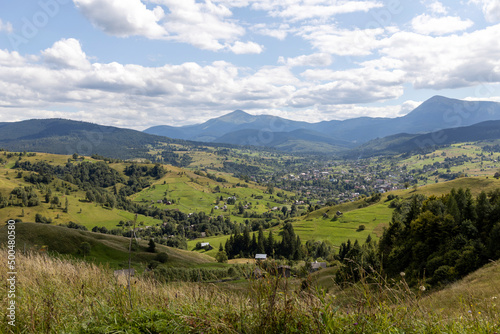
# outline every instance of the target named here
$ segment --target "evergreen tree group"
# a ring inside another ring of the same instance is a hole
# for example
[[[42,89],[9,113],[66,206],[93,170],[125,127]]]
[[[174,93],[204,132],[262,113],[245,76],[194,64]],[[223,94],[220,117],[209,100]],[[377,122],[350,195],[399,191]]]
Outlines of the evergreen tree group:
[[[241,233],[237,231],[233,232],[225,244],[225,251],[229,259],[237,257],[253,257],[257,254],[266,254],[271,257],[281,257],[292,260],[301,260],[304,256],[304,249],[299,236],[295,234],[291,223],[285,223],[281,232],[282,239],[280,243],[275,240],[272,229],[266,238],[261,227],[259,229],[257,237],[254,232],[251,238],[250,233],[250,229],[246,225]]]

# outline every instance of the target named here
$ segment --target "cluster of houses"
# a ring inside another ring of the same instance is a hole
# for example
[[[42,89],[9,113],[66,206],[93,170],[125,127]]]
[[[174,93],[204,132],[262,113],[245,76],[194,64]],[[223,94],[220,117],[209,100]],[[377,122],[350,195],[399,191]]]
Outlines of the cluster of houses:
[[[162,204],[170,205],[174,204],[170,201],[166,200],[160,200],[162,199],[156,201],[157,204]],[[155,201],[153,200],[151,200],[151,203],[155,203]]]
[[[287,265],[279,265],[275,268],[273,268],[271,274],[281,276],[286,278],[291,277],[291,267]],[[318,262],[316,261],[310,264],[309,272],[314,272],[327,267],[326,262]],[[254,268],[254,276],[256,279],[265,277],[266,273],[259,265]],[[267,254],[256,254],[255,259],[257,263],[267,260]]]
[[[391,190],[402,189],[407,181],[412,181],[413,177],[399,166],[393,166],[388,169],[383,166],[377,166],[371,165],[367,162],[346,166],[340,170],[335,170],[332,164],[320,169],[312,169],[297,173],[287,173],[281,177],[282,184],[276,185],[283,189],[293,191],[302,195],[309,199],[324,199],[337,198],[341,202],[354,200],[362,194],[366,195],[375,192],[384,193]]]

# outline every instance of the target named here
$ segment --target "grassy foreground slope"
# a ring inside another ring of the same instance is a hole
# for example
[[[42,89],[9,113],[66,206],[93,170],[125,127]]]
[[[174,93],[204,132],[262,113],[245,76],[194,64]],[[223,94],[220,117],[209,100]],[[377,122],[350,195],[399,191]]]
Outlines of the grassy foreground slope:
[[[404,281],[376,284],[358,284],[347,290],[343,296],[308,290],[301,290],[289,280],[277,278],[252,281],[248,290],[236,292],[211,284],[187,283],[161,284],[146,276],[134,278],[130,290],[130,298],[127,288],[119,283],[109,270],[93,264],[51,258],[43,254],[31,253],[25,255],[18,253],[17,257],[16,314],[15,327],[8,325],[6,298],[2,298],[0,312],[3,321],[1,331],[5,333],[180,333],[424,333],[494,333],[500,331],[500,308],[497,301],[500,283],[499,264],[492,264],[467,277],[462,281],[437,293],[417,292],[408,289]],[[7,265],[4,260],[0,265],[0,279],[6,281]],[[0,285],[0,292],[5,295],[6,285]],[[1,249],[0,256],[6,258],[7,252]]]

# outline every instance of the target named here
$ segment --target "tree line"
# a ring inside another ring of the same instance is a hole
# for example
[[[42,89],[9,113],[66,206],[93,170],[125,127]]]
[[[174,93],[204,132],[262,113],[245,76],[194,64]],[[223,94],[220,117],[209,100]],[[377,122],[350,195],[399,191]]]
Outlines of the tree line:
[[[342,244],[339,253],[339,258],[343,264],[338,276],[340,280],[358,279],[362,268],[366,272],[381,270],[386,274],[393,277],[403,273],[408,281],[415,284],[424,280],[428,284],[437,284],[454,281],[490,262],[500,258],[500,188],[490,192],[482,192],[474,199],[469,189],[452,189],[450,193],[439,197],[435,196],[414,195],[406,200],[393,199],[396,203],[391,222],[378,243],[369,240],[362,246],[349,242]]]

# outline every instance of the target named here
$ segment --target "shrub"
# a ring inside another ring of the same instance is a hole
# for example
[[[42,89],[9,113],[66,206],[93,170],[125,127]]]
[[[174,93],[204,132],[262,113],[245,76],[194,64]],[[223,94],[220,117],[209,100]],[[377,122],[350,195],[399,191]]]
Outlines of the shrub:
[[[155,260],[161,263],[166,263],[168,260],[168,254],[164,252],[160,252],[162,253],[158,253],[155,257]]]

